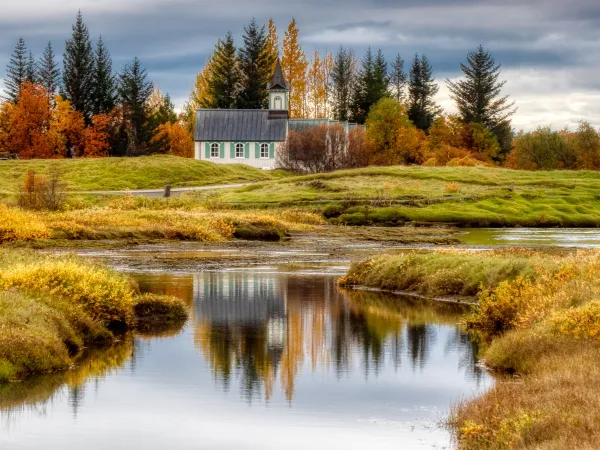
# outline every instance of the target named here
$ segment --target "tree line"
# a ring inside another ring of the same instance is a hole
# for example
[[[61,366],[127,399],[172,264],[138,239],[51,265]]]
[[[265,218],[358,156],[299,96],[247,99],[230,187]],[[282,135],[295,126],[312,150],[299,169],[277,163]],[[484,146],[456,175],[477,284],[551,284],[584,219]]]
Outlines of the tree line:
[[[111,56],[101,36],[94,45],[80,11],[72,28],[72,34],[65,44],[61,69],[58,64],[52,41],[48,43],[41,57],[36,61],[23,38],[19,39],[8,63],[4,98],[0,107],[0,151],[14,152],[24,157],[103,156],[128,156],[169,152],[191,156],[193,145],[191,138],[178,123],[174,107],[168,94],[163,95],[148,79],[146,71],[137,57],[117,72],[113,71]]]
[[[389,64],[382,50],[368,49],[361,59],[352,48],[340,47],[336,53],[315,51],[307,58],[299,41],[299,31],[296,21],[292,19],[284,34],[279,54],[279,39],[274,21],[270,19],[267,25],[258,25],[254,18],[244,29],[241,46],[237,49],[231,31],[218,41],[204,68],[197,76],[189,100],[184,108],[183,120],[189,132],[193,130],[195,111],[199,108],[266,108],[268,95],[266,86],[272,74],[276,60],[280,56],[283,71],[290,88],[289,114],[293,118],[328,118],[365,124],[372,107],[384,98],[392,99],[403,107],[410,122],[416,129],[428,134],[436,119],[444,116],[442,109],[434,101],[439,90],[430,61],[425,54],[414,54],[408,69],[402,56],[398,53]],[[456,82],[445,80],[457,107],[460,119],[465,125],[478,124],[486,128],[495,138],[501,150],[493,159],[498,163],[510,152],[513,134],[510,118],[515,112],[514,105],[501,92],[505,82],[499,80],[500,68],[490,53],[481,46],[468,53],[466,63],[460,65],[464,78]]]

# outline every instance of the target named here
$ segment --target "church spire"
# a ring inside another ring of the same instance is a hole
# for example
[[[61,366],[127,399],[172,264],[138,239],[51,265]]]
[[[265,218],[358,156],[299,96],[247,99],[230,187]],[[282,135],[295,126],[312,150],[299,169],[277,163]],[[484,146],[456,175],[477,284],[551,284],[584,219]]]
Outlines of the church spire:
[[[267,89],[282,89],[289,90],[289,86],[285,80],[279,58],[278,57],[276,64],[273,76],[271,82],[268,84]]]

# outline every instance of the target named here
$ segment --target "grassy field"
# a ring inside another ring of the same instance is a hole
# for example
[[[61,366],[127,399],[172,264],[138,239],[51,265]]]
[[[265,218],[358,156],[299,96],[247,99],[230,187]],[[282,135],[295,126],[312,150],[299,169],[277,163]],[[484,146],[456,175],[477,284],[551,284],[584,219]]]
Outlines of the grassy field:
[[[219,200],[236,203],[239,207],[264,207],[275,204],[284,205],[302,205],[319,209],[336,223],[351,225],[383,224],[396,225],[407,222],[452,223],[461,226],[568,226],[594,227],[600,225],[600,173],[581,171],[555,171],[537,172],[490,168],[460,167],[376,167],[300,177],[290,177],[218,193]]]
[[[446,251],[427,254],[383,255],[353,266],[347,277],[341,280],[345,285],[359,284],[390,289],[400,289],[432,295],[477,294],[477,305],[462,320],[463,326],[478,337],[484,348],[482,355],[488,367],[500,372],[516,374],[517,378],[500,378],[490,390],[481,396],[455,404],[448,423],[461,450],[537,449],[556,450],[569,448],[596,449],[600,433],[600,397],[595,386],[600,380],[597,364],[600,352],[600,253],[596,251],[579,252],[574,254],[551,254],[532,251],[504,250],[500,251],[469,253],[458,251]]]
[[[43,174],[54,168],[59,171],[63,180],[68,183],[69,189],[73,191],[100,190],[157,189],[169,185],[177,187],[240,183],[244,182],[268,180],[278,176],[281,172],[270,172],[252,168],[244,165],[221,165],[185,158],[163,155],[132,158],[92,158],[48,160],[0,161],[0,192],[15,192],[21,184],[28,170],[32,169],[38,173]]]

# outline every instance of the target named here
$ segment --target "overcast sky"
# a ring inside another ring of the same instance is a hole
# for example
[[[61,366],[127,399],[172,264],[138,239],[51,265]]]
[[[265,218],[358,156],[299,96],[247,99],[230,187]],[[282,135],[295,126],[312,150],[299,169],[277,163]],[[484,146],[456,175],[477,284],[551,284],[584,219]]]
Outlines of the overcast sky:
[[[429,57],[440,85],[439,101],[448,112],[453,110],[443,80],[460,76],[459,65],[468,50],[482,43],[503,65],[503,78],[507,80],[505,90],[520,107],[513,121],[515,128],[531,129],[539,125],[576,127],[578,120],[585,119],[600,127],[600,3],[596,0],[431,0],[300,0],[221,0],[215,1],[189,0],[13,0],[0,6],[0,77],[4,77],[6,64],[18,38],[22,36],[36,57],[40,55],[47,41],[52,41],[58,54],[62,53],[77,12],[80,8],[94,40],[101,34],[113,58],[115,70],[138,55],[154,83],[171,94],[178,109],[187,98],[196,73],[202,68],[217,39],[231,29],[238,43],[244,27],[254,16],[260,23],[274,17],[281,40],[291,18],[296,17],[300,31],[300,38],[307,56],[315,49],[336,49],[341,45],[353,47],[360,57],[368,46],[383,49],[389,61],[399,52],[408,62],[416,51]]]

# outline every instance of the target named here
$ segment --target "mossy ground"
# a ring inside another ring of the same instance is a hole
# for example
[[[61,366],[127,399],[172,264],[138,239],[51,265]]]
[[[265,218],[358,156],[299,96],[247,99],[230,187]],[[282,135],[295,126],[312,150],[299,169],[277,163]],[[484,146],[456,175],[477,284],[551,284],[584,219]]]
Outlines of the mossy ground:
[[[217,195],[222,202],[230,202],[238,207],[257,208],[278,205],[312,207],[324,212],[329,208],[334,223],[353,225],[396,225],[408,222],[427,223],[451,223],[459,226],[480,227],[522,226],[529,227],[559,226],[566,227],[600,227],[600,173],[584,171],[518,171],[496,168],[460,167],[415,167],[373,167],[300,177],[289,177],[222,192]]]

